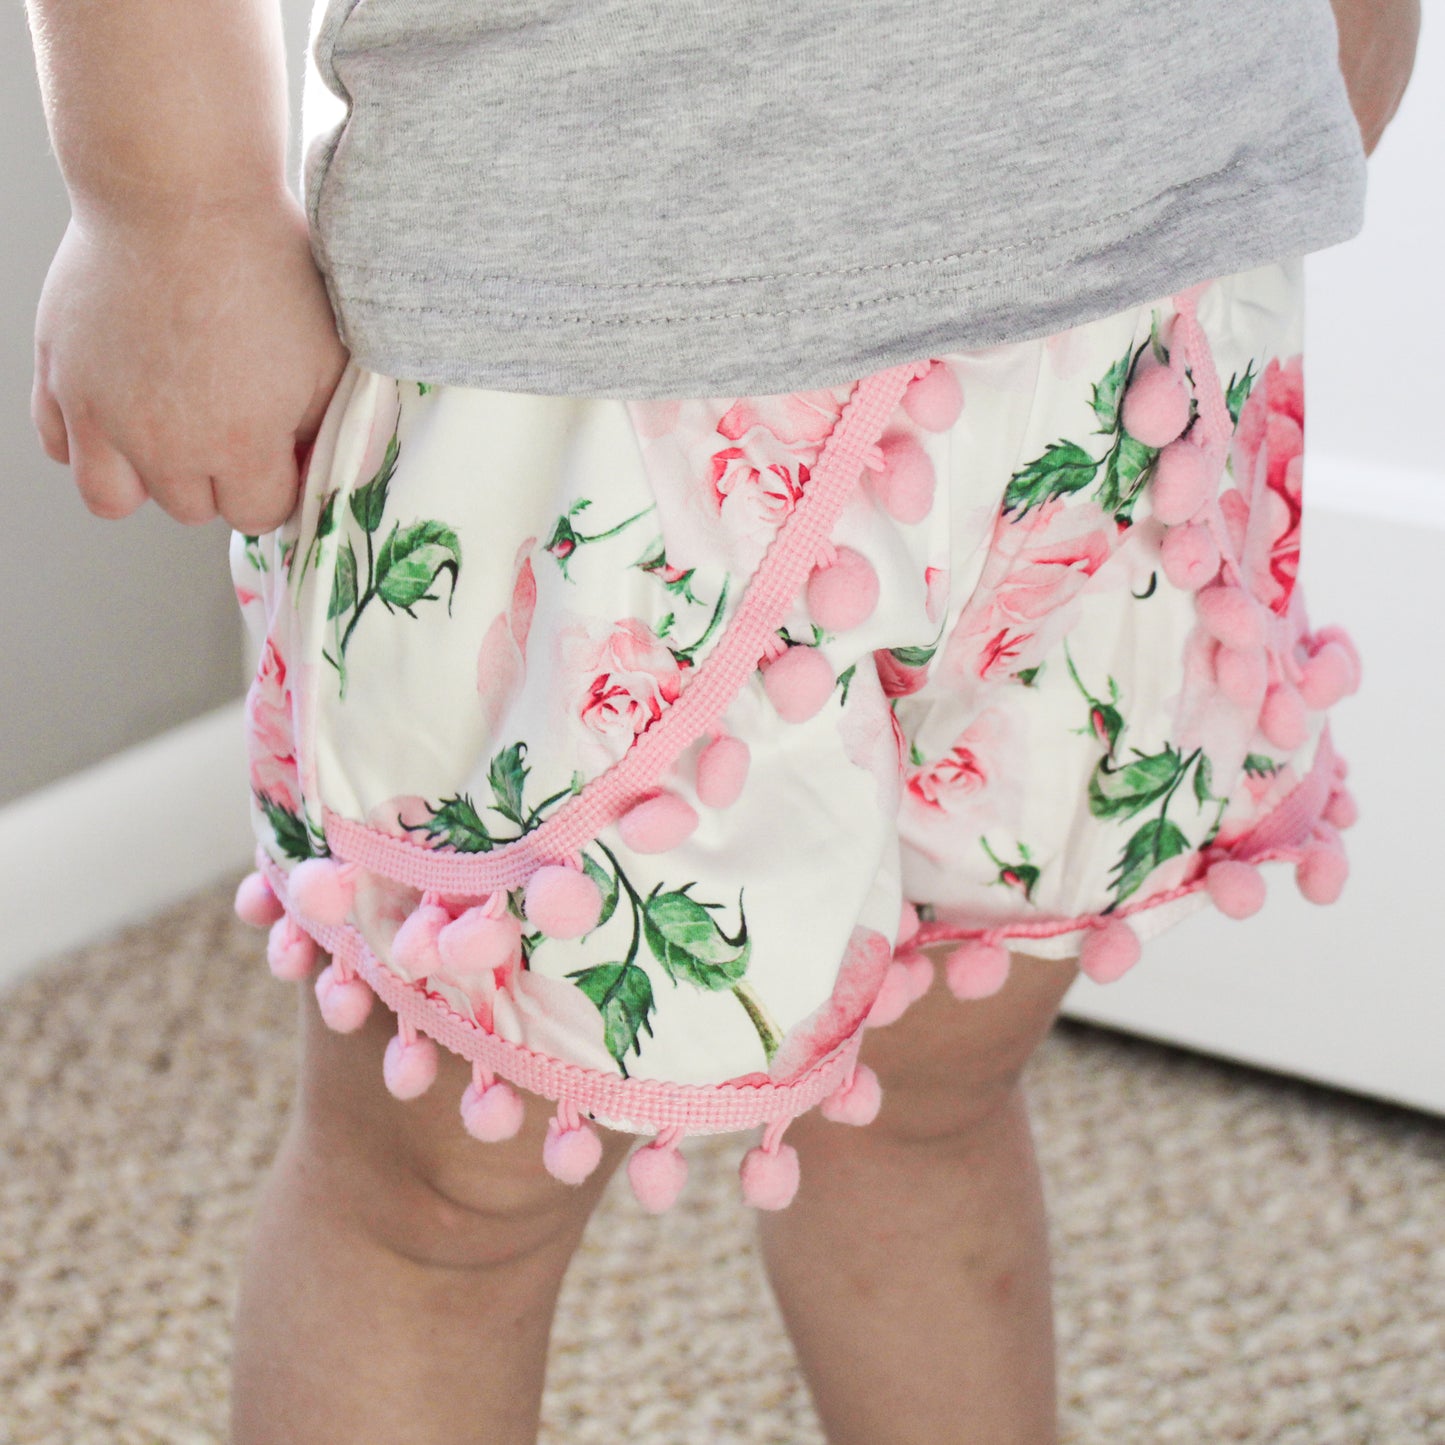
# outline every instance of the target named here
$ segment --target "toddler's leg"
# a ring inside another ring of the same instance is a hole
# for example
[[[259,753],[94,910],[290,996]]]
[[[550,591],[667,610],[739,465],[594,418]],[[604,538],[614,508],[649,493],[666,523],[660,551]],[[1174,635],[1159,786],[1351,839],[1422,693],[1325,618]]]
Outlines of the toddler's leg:
[[[1044,1202],[1019,1075],[1077,972],[1076,964],[1015,955],[1008,984],[989,999],[960,1003],[939,982],[895,1023],[866,1033],[860,1058],[878,1072],[885,1100],[877,1120],[861,1129],[832,1123],[813,1112],[791,1124],[786,1138],[799,1150],[802,1166],[800,1190],[788,1209],[758,1217],[765,1263],[831,1445],[1051,1445],[1056,1439],[1055,1366],[1050,1272]]]
[[[522,1133],[507,1143],[483,1144],[464,1133],[458,1107],[471,1067],[443,1048],[437,1080],[423,1097],[402,1104],[385,1091],[381,1063],[396,1018],[378,1003],[358,1033],[338,1036],[322,1023],[312,989],[302,985],[302,1075],[287,1132],[262,1193],[245,1262],[234,1329],[232,1445],[484,1445],[530,1445],[535,1439],[551,1321],[561,1280],[593,1206],[633,1139],[602,1129],[604,1161],[581,1187],[558,1182],[542,1166],[541,1144],[553,1106],[529,1094]]]

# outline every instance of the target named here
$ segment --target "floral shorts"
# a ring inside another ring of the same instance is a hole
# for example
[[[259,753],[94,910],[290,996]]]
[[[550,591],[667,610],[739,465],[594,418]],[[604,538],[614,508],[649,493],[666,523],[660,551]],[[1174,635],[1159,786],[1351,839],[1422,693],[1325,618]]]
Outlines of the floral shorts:
[[[258,868],[237,895],[242,916],[271,927],[268,961],[279,978],[314,979],[322,1013],[333,1029],[358,1028],[377,996],[399,1019],[383,1068],[393,1094],[410,1099],[433,1081],[439,1043],[473,1063],[459,1125],[484,1141],[519,1128],[520,1087],[558,1101],[543,1153],[556,1177],[576,1183],[596,1165],[601,1145],[588,1120],[651,1137],[628,1166],[644,1207],[665,1209],[683,1185],[682,1135],[766,1126],[740,1165],[745,1200],[782,1208],[798,1184],[786,1123],[815,1105],[837,1121],[865,1125],[878,1110],[878,1081],[856,1058],[863,1030],[893,1021],[941,973],[962,1008],[1001,987],[1013,953],[1073,959],[1099,984],[1128,970],[1146,939],[1205,902],[1241,918],[1264,902],[1263,861],[1288,861],[1305,896],[1331,902],[1346,874],[1338,832],[1354,814],[1325,715],[1359,680],[1359,656],[1340,627],[1310,628],[1297,578],[1302,500],[1302,265],[1297,258],[1226,277],[1051,337],[902,364],[836,387],[782,395],[639,400],[519,394],[394,378],[348,363],[308,457],[295,513],[274,533],[232,536],[233,582],[261,656],[246,707]]]

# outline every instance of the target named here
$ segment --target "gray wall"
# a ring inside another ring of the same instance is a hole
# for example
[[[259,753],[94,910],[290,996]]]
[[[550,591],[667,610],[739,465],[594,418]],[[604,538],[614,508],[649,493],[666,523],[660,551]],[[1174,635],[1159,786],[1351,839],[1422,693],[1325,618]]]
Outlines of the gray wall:
[[[13,2],[0,7],[0,211],[0,457],[4,457],[4,522],[0,553],[0,804],[186,721],[241,694],[245,672],[241,632],[225,559],[229,532],[221,520],[196,529],[175,523],[150,502],[123,521],[101,521],[84,509],[67,468],[51,461],[41,449],[29,417],[35,309],[48,266],[69,218],[67,195],[48,142],[24,8]],[[298,115],[308,19],[305,0],[284,0],[294,117]],[[295,186],[298,125],[293,119],[290,176]]]

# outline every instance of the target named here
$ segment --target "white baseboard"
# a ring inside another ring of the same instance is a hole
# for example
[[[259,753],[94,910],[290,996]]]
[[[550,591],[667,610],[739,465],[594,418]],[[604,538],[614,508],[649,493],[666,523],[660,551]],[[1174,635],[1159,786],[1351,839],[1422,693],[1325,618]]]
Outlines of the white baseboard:
[[[179,901],[247,864],[255,850],[248,809],[242,707],[238,700],[0,808],[0,989],[54,956],[99,939]]]

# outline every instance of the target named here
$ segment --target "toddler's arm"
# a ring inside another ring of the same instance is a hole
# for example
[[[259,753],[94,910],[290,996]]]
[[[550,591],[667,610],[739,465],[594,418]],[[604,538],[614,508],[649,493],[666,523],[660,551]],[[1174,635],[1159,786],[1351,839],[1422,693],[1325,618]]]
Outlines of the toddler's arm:
[[[1413,69],[1421,20],[1420,0],[1331,0],[1339,34],[1340,65],[1367,155],[1373,152],[1401,101]]]
[[[104,518],[128,515],[150,496],[179,521],[203,522],[219,513],[244,532],[268,531],[289,516],[298,487],[296,449],[312,440],[347,359],[310,247],[305,218],[285,184],[286,74],[278,0],[26,0],[48,124],[73,213],[46,279],[37,312],[32,418],[48,455],[70,465],[87,507]]]

